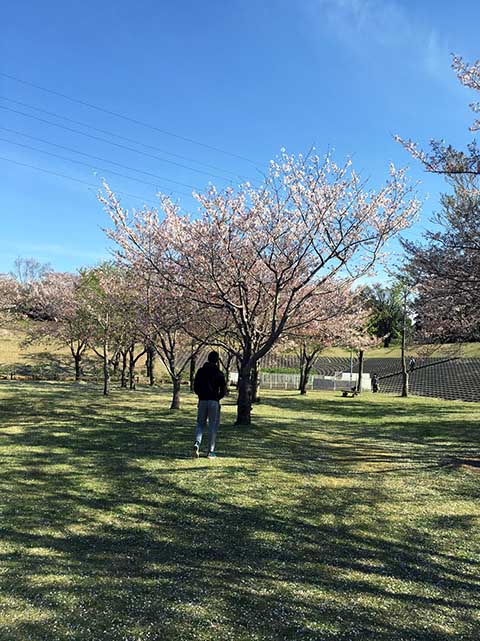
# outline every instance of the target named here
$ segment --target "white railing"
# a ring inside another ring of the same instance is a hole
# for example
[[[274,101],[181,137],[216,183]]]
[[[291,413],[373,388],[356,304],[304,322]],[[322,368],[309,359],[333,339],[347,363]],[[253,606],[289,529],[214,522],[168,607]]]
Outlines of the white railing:
[[[334,376],[329,376],[313,375],[309,376],[307,384],[307,389],[321,389],[332,390],[349,388],[357,383],[358,375],[357,373],[350,374],[350,372],[336,372]],[[264,389],[298,389],[300,382],[300,374],[276,373],[261,372],[260,375],[260,386]],[[371,389],[370,374],[363,374],[361,387],[363,391]]]

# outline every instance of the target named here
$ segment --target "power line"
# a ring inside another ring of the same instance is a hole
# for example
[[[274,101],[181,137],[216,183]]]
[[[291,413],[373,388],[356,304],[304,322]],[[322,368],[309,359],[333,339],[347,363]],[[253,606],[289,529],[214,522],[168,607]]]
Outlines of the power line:
[[[69,147],[50,142],[50,141],[27,134],[23,132],[0,126],[0,129],[12,133],[61,149],[75,153],[95,160],[98,160],[112,164],[128,170],[137,172],[161,180],[170,181],[171,179],[149,172],[125,165],[121,163],[100,157]],[[172,181],[178,184],[197,190],[197,188],[188,184],[183,183],[179,183],[176,181]],[[17,144],[16,142],[11,144]]]
[[[236,178],[244,178],[240,175],[238,175],[231,171],[205,162],[190,158],[186,156],[165,150],[111,131],[96,127],[87,123],[53,112],[43,109],[27,103],[2,96],[0,96],[1,100],[22,106],[50,116],[64,120],[90,129],[94,131],[100,132],[143,147],[147,149],[151,149],[167,155],[198,164],[208,168],[229,173]]]
[[[160,161],[175,165],[194,172],[209,175],[230,182],[229,178],[217,175],[201,170],[195,169],[179,163],[145,152],[106,139],[59,124],[33,115],[0,105],[0,109],[12,112],[22,116],[30,118],[47,124],[53,126],[93,139],[142,155],[153,158]]]
[[[207,149],[233,157],[250,163],[256,166],[256,162],[244,156],[221,149],[181,135],[162,129],[139,120],[104,108],[82,100],[75,98],[54,90],[18,78],[0,71],[0,75],[14,81],[34,88],[63,98],[90,108],[125,120],[175,138],[194,144],[198,145]]]
[[[98,185],[93,184],[80,179],[56,172],[32,165],[1,156],[0,155],[0,160],[39,171],[76,182],[98,189]],[[142,200],[144,202],[149,202],[153,204],[159,204],[152,200],[146,199],[142,196],[137,195],[122,191],[116,191],[116,193],[124,195],[130,197]]]
[[[90,169],[96,169],[97,171],[109,173],[126,179],[131,180],[147,185],[152,186],[159,190],[158,184],[153,183],[134,177],[130,176],[108,169],[98,167],[94,168],[89,164],[84,162],[66,157],[20,143],[8,140],[0,137],[0,141],[6,142],[20,147],[44,154],[70,162],[88,167]],[[188,187],[192,186],[169,179],[164,179],[177,184]],[[175,193],[187,196],[191,196],[192,195],[185,192],[175,190]]]

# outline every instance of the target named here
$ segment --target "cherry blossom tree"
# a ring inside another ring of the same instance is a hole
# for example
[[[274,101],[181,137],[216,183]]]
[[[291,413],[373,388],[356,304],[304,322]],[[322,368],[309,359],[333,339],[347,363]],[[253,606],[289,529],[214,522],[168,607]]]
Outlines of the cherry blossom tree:
[[[362,301],[361,291],[354,292],[347,288],[340,286],[335,287],[318,302],[316,310],[311,309],[312,300],[307,301],[304,312],[309,320],[305,325],[301,325],[290,334],[290,338],[296,346],[299,353],[300,371],[299,389],[301,394],[306,394],[308,379],[316,361],[324,349],[335,346],[348,346],[362,351],[365,343],[371,344],[371,339],[368,335],[367,326],[369,314]]]
[[[180,395],[182,375],[188,366],[193,355],[198,351],[198,347],[191,350],[191,338],[185,330],[185,318],[181,312],[180,298],[174,295],[168,284],[161,285],[150,282],[147,290],[146,311],[150,331],[149,338],[155,349],[169,376],[172,384],[172,394],[171,409],[180,409]]]
[[[121,341],[125,315],[125,272],[113,263],[104,262],[100,266],[81,272],[80,292],[87,313],[89,329],[89,346],[102,361],[103,371],[103,393],[106,397],[110,392],[110,366],[113,359],[118,352]]]
[[[0,326],[5,325],[10,326],[16,315],[21,294],[19,284],[17,280],[11,276],[4,274],[0,274]]]
[[[189,366],[196,361],[197,356],[209,339],[208,331],[206,330],[202,312],[198,309],[198,305],[173,284],[170,278],[165,278],[157,272],[147,272],[148,276],[145,285],[145,298],[143,313],[148,327],[145,339],[149,344],[153,345],[170,378],[172,385],[172,400],[170,409],[180,409],[180,397],[182,376]]]
[[[20,302],[22,298],[22,288],[16,279],[9,275],[4,274],[0,274],[0,323],[10,323],[12,319],[18,312],[20,306]]]
[[[134,387],[133,375],[136,362],[149,350],[158,356],[171,380],[172,386],[172,396],[171,409],[179,409],[182,376],[203,345],[201,337],[200,317],[191,301],[175,288],[157,272],[142,262],[133,262],[116,267],[126,278],[116,284],[116,321],[112,330],[112,334],[121,356],[123,372],[128,356],[129,368],[130,388]],[[192,344],[192,328],[196,337]],[[150,355],[150,367],[153,368],[153,359]],[[138,352],[134,351],[136,346],[139,346]]]
[[[118,357],[121,362],[121,388],[127,388],[127,371],[128,373],[128,387],[132,390],[136,388],[136,368],[139,361],[147,352],[147,345],[145,339],[145,331],[146,321],[142,312],[140,299],[143,282],[133,270],[117,264],[114,284],[115,290],[114,294],[115,308],[115,321],[112,334]]]
[[[221,192],[212,187],[205,194],[195,194],[200,206],[200,215],[196,218],[180,215],[177,206],[164,198],[162,204],[165,217],[161,221],[158,212],[146,209],[129,215],[110,191],[103,199],[115,226],[110,235],[120,246],[122,256],[131,261],[141,261],[155,270],[171,283],[172,288],[212,314],[204,316],[224,348],[233,352],[239,363],[237,424],[249,424],[251,420],[251,373],[258,361],[267,354],[283,334],[315,320],[302,313],[308,300],[319,299],[331,290],[333,279],[350,283],[371,270],[387,240],[408,225],[417,212],[418,205],[407,182],[405,172],[391,167],[389,180],[377,191],[370,190],[349,165],[337,166],[330,157],[292,157],[283,152],[280,159],[271,163],[269,172],[261,186],[255,189],[248,184]]]
[[[34,320],[45,320],[49,318],[48,314],[41,307],[37,298],[35,289],[39,282],[52,272],[50,265],[41,263],[35,259],[31,258],[16,258],[14,265],[14,270],[7,275],[2,276],[5,284],[9,286],[10,292],[15,291],[15,312],[18,316]]]
[[[89,332],[88,314],[83,304],[80,289],[80,276],[70,273],[46,272],[40,279],[32,284],[30,291],[30,306],[35,312],[34,317],[44,319],[31,322],[28,329],[26,343],[49,340],[60,346],[66,346],[71,353],[74,363],[76,381],[80,380],[82,375],[82,360],[88,346]]]
[[[15,309],[18,303],[20,296],[20,287],[18,281],[10,275],[0,274],[0,312],[7,312]]]

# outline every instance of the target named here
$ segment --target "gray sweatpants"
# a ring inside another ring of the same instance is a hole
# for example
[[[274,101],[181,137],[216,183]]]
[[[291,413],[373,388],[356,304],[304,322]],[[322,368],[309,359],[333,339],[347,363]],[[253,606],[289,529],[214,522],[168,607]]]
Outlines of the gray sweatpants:
[[[220,420],[220,402],[213,400],[199,400],[198,404],[197,419],[195,442],[200,446],[204,432],[206,428],[207,419],[208,417],[208,428],[209,436],[208,451],[213,452],[215,448],[216,436]]]

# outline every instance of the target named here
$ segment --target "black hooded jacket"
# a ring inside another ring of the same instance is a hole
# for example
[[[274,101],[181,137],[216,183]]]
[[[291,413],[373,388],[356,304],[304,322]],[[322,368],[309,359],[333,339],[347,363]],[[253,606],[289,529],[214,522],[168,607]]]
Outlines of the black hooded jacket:
[[[200,400],[214,400],[218,401],[225,396],[226,390],[226,384],[225,377],[216,364],[207,362],[197,371],[194,382],[194,390]]]

